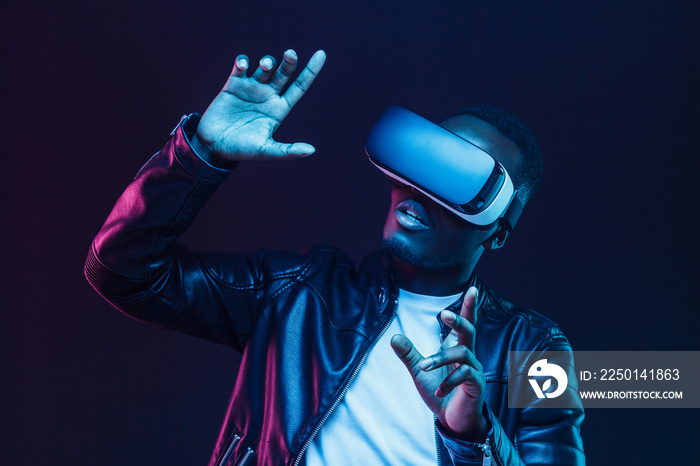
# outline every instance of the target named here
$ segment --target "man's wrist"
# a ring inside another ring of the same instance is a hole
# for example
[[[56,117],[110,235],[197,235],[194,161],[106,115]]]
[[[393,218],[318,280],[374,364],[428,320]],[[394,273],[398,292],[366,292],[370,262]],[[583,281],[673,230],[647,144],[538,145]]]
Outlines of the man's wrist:
[[[218,156],[206,145],[201,142],[197,137],[195,132],[195,134],[188,138],[192,148],[199,157],[213,167],[224,169],[232,169],[239,163],[235,161],[231,161]]]
[[[454,431],[438,420],[436,421],[441,431],[446,435],[450,437],[464,441],[476,443],[483,443],[485,440],[490,430],[490,426],[488,420],[483,415],[479,415],[475,420],[476,424],[474,427],[462,432]]]

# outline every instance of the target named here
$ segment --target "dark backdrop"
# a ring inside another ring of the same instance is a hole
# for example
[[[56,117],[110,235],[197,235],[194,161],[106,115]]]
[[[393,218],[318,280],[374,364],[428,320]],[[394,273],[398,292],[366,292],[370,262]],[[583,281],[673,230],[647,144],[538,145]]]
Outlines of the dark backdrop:
[[[470,103],[490,103],[511,109],[532,125],[546,157],[546,177],[506,248],[485,258],[478,268],[485,280],[516,303],[537,309],[560,323],[576,350],[698,350],[697,234],[698,196],[698,11],[694,1],[518,2],[470,1],[239,2],[235,1],[75,1],[26,2],[5,14],[2,29],[3,159],[11,174],[2,181],[2,375],[0,463],[32,465],[204,464],[208,460],[236,372],[238,356],[225,348],[138,323],[118,313],[93,292],[82,276],[82,264],[91,240],[123,188],[149,156],[160,148],[183,113],[203,111],[225,80],[237,53],[248,53],[254,61],[266,53],[280,54],[292,46],[305,61],[317,47],[327,50],[328,63],[311,90],[276,134],[281,141],[309,141],[317,146],[316,156],[292,163],[243,165],[216,195],[185,239],[194,249],[251,251],[261,246],[297,250],[318,242],[341,246],[357,260],[378,247],[390,186],[363,156],[364,137],[380,110],[399,102],[435,121]],[[688,464],[697,462],[698,410],[589,410],[582,432],[590,464]]]

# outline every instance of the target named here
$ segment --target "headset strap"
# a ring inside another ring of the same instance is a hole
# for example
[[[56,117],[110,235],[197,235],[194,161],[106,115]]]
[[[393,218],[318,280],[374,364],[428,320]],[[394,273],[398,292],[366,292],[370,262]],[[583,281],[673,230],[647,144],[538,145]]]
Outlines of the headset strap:
[[[517,190],[514,194],[510,204],[507,209],[502,218],[507,223],[507,227],[510,232],[518,220],[522,212],[524,205],[521,200],[517,196]]]

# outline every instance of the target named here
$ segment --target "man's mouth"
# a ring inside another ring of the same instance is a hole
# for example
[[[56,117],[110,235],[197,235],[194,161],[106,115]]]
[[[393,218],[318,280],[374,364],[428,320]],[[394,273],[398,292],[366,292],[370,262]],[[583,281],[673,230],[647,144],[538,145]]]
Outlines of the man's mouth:
[[[400,225],[409,230],[421,230],[428,229],[430,225],[427,213],[422,205],[415,201],[410,199],[399,202],[395,210],[397,220]]]

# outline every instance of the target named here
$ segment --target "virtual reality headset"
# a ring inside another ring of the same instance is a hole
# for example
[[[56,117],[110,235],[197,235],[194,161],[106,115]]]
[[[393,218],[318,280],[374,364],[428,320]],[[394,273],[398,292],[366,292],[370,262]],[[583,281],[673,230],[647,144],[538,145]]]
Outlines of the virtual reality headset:
[[[461,219],[480,229],[489,229],[500,219],[504,220],[507,228],[511,231],[522,211],[523,204],[515,195],[513,182],[504,167],[488,153],[470,142],[400,106],[392,106],[383,112],[371,130],[367,139],[365,150],[371,162],[396,182],[413,187]]]

